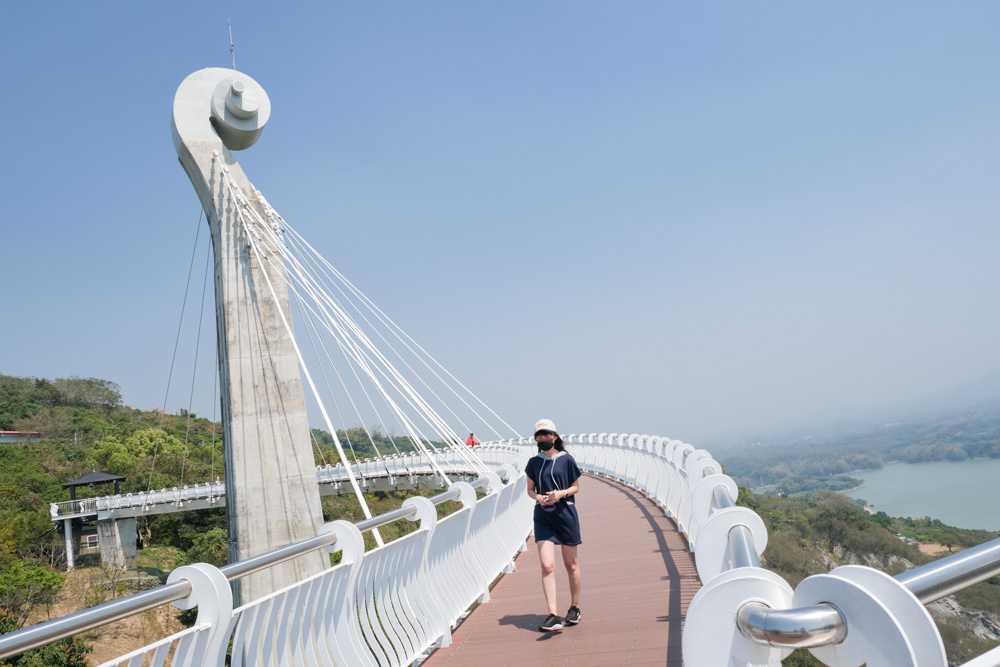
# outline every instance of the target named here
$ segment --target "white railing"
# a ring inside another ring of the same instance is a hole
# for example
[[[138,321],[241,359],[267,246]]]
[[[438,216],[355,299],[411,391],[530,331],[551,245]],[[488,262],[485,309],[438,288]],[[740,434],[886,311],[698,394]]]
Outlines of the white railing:
[[[433,647],[449,644],[451,627],[472,602],[488,600],[488,584],[511,564],[530,529],[532,507],[523,471],[527,456],[535,453],[534,442],[524,439],[482,444],[476,453],[506,477],[506,486],[491,472],[471,483],[459,482],[433,499],[409,498],[399,510],[356,524],[332,521],[313,539],[222,568],[198,564],[174,570],[165,586],[0,637],[0,659],[168,602],[184,609],[199,606],[196,626],[106,665],[164,664],[171,646],[175,648],[171,665],[222,665],[229,640],[233,640],[232,665],[308,664],[325,665],[408,665]],[[847,566],[803,580],[794,591],[781,577],[759,567],[768,536],[763,522],[752,510],[736,506],[737,487],[708,452],[676,440],[649,435],[592,433],[564,437],[582,470],[612,478],[647,494],[687,538],[703,586],[688,608],[683,639],[684,661],[691,667],[775,666],[796,647],[805,647],[827,665],[844,667],[866,663],[871,667],[945,667],[941,637],[923,605],[1000,572],[1000,539],[893,577],[867,567]],[[342,552],[341,564],[316,576],[234,610],[227,582],[317,548]],[[367,479],[430,475],[430,465],[411,456],[365,461]],[[419,530],[366,554],[361,536],[365,530],[402,518],[421,521]],[[433,503],[459,499],[464,507],[439,522]],[[965,667],[1000,666],[1000,648],[967,662]],[[456,456],[442,454],[443,469],[468,475],[472,473]],[[321,473],[321,486],[344,483],[337,465]],[[489,494],[476,502],[474,487],[488,487]]]
[[[120,494],[83,499],[56,502],[50,504],[50,514],[53,521],[58,521],[79,516],[96,515],[109,512],[119,517],[184,509],[199,509],[216,505],[225,506],[225,483],[220,481],[201,484],[188,485],[155,491]]]
[[[55,522],[75,517],[100,515],[104,518],[120,518],[139,515],[191,510],[225,506],[225,481],[217,481],[154,491],[130,493],[50,503],[51,520]],[[441,485],[432,466],[423,455],[410,454],[366,459],[354,463],[353,468],[364,491],[379,491],[393,489],[434,488]],[[342,464],[317,466],[317,476],[321,495],[352,493],[346,469]],[[450,450],[438,450],[434,456],[439,465],[447,474],[469,475],[468,464]],[[505,442],[486,448],[476,448],[486,464],[497,466],[513,451],[513,446]]]

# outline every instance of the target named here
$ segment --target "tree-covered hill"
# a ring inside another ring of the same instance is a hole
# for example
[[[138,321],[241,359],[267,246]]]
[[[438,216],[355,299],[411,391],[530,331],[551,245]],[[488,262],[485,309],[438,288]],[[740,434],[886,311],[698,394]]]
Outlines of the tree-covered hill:
[[[337,436],[349,460],[369,458],[378,455],[406,454],[412,452],[416,449],[408,436],[396,436],[385,434],[378,425],[368,428],[357,426],[337,431]],[[322,453],[324,460],[330,463],[334,463],[339,460],[333,438],[329,433],[323,430],[313,428],[312,433],[313,441]],[[443,443],[433,442],[434,446],[443,447]]]

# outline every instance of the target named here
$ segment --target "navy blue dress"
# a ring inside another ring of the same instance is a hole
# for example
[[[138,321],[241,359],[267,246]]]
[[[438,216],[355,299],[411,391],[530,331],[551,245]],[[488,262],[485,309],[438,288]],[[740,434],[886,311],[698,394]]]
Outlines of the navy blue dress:
[[[562,545],[575,546],[582,543],[579,519],[573,497],[567,497],[559,500],[556,504],[544,507],[538,502],[534,509],[534,538],[536,542],[547,541]],[[537,493],[545,494],[555,490],[566,490],[582,475],[572,456],[565,452],[559,452],[552,459],[540,452],[537,456],[530,458],[525,470],[526,475],[534,484]]]

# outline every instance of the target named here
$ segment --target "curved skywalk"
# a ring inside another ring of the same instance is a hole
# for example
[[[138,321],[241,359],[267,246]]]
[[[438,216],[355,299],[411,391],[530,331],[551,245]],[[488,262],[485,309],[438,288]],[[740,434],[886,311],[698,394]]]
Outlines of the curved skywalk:
[[[529,537],[528,550],[516,557],[516,572],[503,576],[491,592],[491,601],[476,608],[454,632],[452,646],[435,651],[422,667],[511,665],[520,664],[542,667],[570,664],[576,667],[604,667],[612,665],[681,665],[681,635],[688,605],[700,586],[692,554],[671,520],[643,494],[616,482],[587,474],[582,480],[578,501],[584,540],[579,552],[583,583],[581,606],[584,618],[580,624],[555,633],[539,633],[536,628],[546,616],[536,544]],[[568,583],[561,559],[557,556],[557,578],[560,613],[569,607]]]

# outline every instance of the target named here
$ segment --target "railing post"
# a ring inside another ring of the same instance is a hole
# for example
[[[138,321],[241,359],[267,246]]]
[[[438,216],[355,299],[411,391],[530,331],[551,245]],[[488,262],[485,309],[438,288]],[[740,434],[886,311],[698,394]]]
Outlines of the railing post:
[[[841,566],[827,574],[808,577],[799,584],[793,596],[792,606],[798,608],[827,604],[832,605],[845,617],[847,628],[846,636],[840,643],[809,648],[815,657],[833,667],[845,667],[867,663],[868,667],[946,667],[947,662],[942,642],[935,623],[922,603],[900,583],[885,573],[864,566]]]
[[[785,647],[763,644],[745,636],[736,630],[737,614],[749,601],[773,609],[787,609],[792,605],[792,588],[777,574],[758,568],[742,568],[725,572],[705,584],[693,598],[688,608],[682,640],[684,664],[690,667],[746,666],[765,667],[780,667],[780,663],[793,649]]]
[[[327,648],[338,665],[374,665],[358,626],[358,611],[356,599],[357,582],[365,555],[364,537],[356,525],[344,520],[338,520],[324,524],[318,531],[320,535],[332,533],[336,535],[336,540],[332,546],[322,548],[325,553],[341,552],[341,563],[338,567],[348,569],[348,575],[324,606],[322,633]]]
[[[191,583],[191,595],[173,603],[178,608],[184,610],[198,607],[197,625],[208,624],[212,627],[208,632],[206,641],[194,650],[200,654],[187,658],[201,664],[222,667],[225,661],[233,612],[233,597],[229,583],[225,575],[216,567],[203,563],[198,563],[180,567],[171,572],[167,580],[168,585],[185,579]],[[178,664],[185,664],[181,656],[175,656],[174,661]]]
[[[403,503],[403,507],[414,507],[417,511],[406,519],[410,521],[420,521],[420,530],[428,531],[429,535],[420,555],[420,570],[414,578],[416,585],[410,589],[410,595],[415,593],[413,602],[422,608],[422,612],[432,617],[430,631],[439,648],[451,646],[451,619],[447,614],[447,610],[439,603],[439,598],[444,597],[428,590],[428,584],[433,584],[428,574],[430,570],[428,560],[430,544],[438,521],[436,508],[430,500],[421,496],[407,498]],[[421,601],[421,593],[432,599]]]

